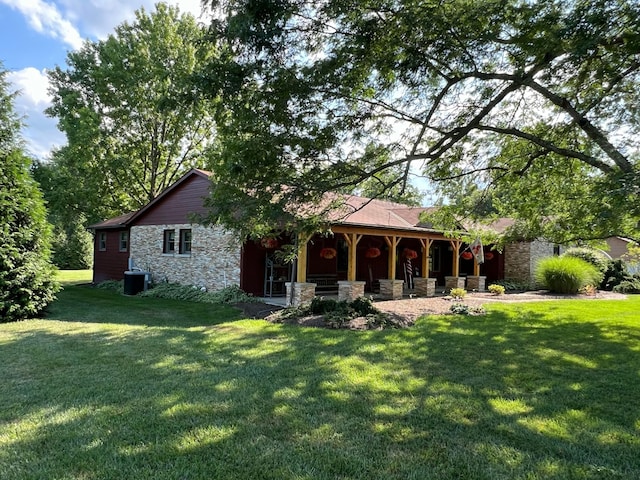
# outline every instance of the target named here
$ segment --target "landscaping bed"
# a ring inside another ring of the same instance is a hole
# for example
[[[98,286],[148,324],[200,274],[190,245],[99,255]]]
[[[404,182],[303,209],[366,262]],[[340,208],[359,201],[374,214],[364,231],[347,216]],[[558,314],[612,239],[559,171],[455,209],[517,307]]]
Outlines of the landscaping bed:
[[[625,295],[613,292],[599,292],[595,295],[578,294],[568,295],[553,294],[542,290],[517,293],[509,293],[497,296],[487,292],[476,292],[468,293],[461,302],[453,299],[448,296],[422,297],[404,298],[400,300],[380,300],[374,302],[375,308],[388,316],[387,327],[402,328],[412,326],[418,318],[427,315],[451,314],[451,306],[455,303],[463,303],[473,309],[489,303],[503,303],[579,299],[597,300],[602,299],[626,299]],[[273,313],[263,316],[250,315],[251,318],[265,318],[269,321],[276,323],[294,324],[302,326],[335,328],[335,325],[326,321],[323,315],[314,315],[294,316],[285,318],[277,311],[279,307],[274,307]],[[380,328],[380,325],[372,325],[363,317],[358,317],[343,323],[340,327],[349,329],[360,330],[375,328]],[[251,309],[255,309],[259,306],[248,304],[246,314]]]

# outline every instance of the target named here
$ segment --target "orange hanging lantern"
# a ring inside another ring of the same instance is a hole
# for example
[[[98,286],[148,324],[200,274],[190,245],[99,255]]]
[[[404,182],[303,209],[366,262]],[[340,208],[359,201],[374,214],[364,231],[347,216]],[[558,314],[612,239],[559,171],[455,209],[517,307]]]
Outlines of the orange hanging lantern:
[[[376,247],[371,247],[367,249],[365,253],[365,257],[371,259],[379,257],[381,253],[380,249]]]
[[[269,237],[271,238],[263,238],[260,243],[263,248],[268,249],[274,249],[278,247],[279,243],[277,239],[275,238]]]
[[[491,252],[486,252],[484,255],[485,260],[492,260],[494,258],[494,254]]]
[[[332,248],[322,248],[320,252],[320,257],[324,259],[330,260],[335,258],[337,256],[337,252],[336,249]]]
[[[471,252],[467,251],[466,251],[462,253],[461,256],[464,260],[470,260],[473,258],[473,254]]]
[[[403,251],[403,256],[408,259],[416,259],[418,256],[418,252],[412,249],[406,248]]]

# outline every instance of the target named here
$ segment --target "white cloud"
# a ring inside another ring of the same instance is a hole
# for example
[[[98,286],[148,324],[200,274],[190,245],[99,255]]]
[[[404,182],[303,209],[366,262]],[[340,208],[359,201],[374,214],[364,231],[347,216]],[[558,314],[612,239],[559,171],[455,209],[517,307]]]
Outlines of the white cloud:
[[[41,159],[48,157],[52,149],[66,143],[65,137],[56,127],[56,120],[46,116],[43,111],[51,104],[51,98],[47,92],[49,84],[46,72],[30,67],[22,70],[8,73],[7,78],[11,86],[10,90],[20,92],[15,101],[15,108],[17,113],[24,117],[25,125],[22,133],[27,145],[27,150],[34,156]]]
[[[52,38],[57,39],[74,49],[80,48],[83,40],[79,32],[69,20],[64,17],[55,4],[47,2],[43,0],[0,0],[1,2],[18,11],[26,18],[30,26],[35,30]]]
[[[0,0],[0,4],[5,4],[22,14],[33,29],[42,34],[62,42],[73,50],[82,46],[82,35],[95,39],[104,38],[114,31],[115,27],[125,21],[133,20],[135,10],[143,7],[149,12],[153,11],[158,0]],[[12,89],[21,92],[15,101],[16,112],[24,118],[26,125],[22,133],[29,152],[36,157],[43,159],[49,156],[52,149],[66,143],[65,136],[56,127],[57,120],[46,116],[43,111],[50,105],[51,99],[47,91],[49,84],[45,71],[31,67],[9,73],[8,80],[12,85]],[[166,3],[178,6],[181,12],[193,14],[197,18],[201,18],[201,0],[171,0]]]
[[[30,105],[40,108],[45,108],[51,103],[51,98],[47,91],[49,84],[45,71],[40,71],[33,67],[29,67],[22,70],[8,73],[9,80],[20,92],[21,97]]]
[[[65,15],[90,37],[98,39],[103,39],[113,32],[115,27],[126,21],[133,21],[135,11],[143,7],[148,12],[154,11],[157,0],[58,0],[59,4],[64,7]],[[201,13],[201,5],[200,0],[173,0],[165,3],[179,6],[180,12],[193,14],[198,19]]]

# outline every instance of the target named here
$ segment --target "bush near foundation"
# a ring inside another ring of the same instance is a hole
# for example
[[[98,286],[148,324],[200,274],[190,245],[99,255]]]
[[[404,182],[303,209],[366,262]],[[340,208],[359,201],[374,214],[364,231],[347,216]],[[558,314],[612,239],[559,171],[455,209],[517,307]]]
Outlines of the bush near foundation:
[[[581,259],[594,266],[597,270],[603,274],[607,270],[609,262],[609,258],[603,253],[601,251],[586,247],[572,247],[565,251],[562,256],[574,257]]]
[[[550,257],[543,260],[538,264],[536,271],[536,280],[551,292],[569,294],[578,292],[584,287],[588,285],[598,286],[602,275],[593,265],[579,258],[568,256]]]

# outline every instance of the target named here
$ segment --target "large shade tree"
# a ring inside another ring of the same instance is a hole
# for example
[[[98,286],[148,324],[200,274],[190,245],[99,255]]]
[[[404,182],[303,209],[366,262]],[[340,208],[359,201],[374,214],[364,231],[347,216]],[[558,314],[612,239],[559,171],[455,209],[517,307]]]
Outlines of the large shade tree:
[[[333,0],[208,0],[218,14],[211,31],[224,36],[237,57],[233,69],[219,63],[210,65],[211,78],[203,84],[212,96],[222,92],[234,113],[221,126],[225,140],[217,153],[217,186],[213,194],[214,218],[249,229],[261,225],[270,214],[292,203],[310,202],[324,191],[354,188],[373,177],[382,176],[388,189],[405,189],[411,175],[419,171],[452,201],[441,210],[440,221],[451,225],[462,216],[511,216],[518,220],[513,233],[521,237],[545,236],[556,241],[621,234],[636,237],[640,212],[637,138],[639,134],[640,4],[630,0],[570,1],[548,0],[374,0],[355,1]],[[236,201],[248,193],[256,201],[239,213]]]
[[[190,14],[181,14],[178,8],[159,3],[153,11],[137,10],[134,22],[120,24],[106,40],[85,43],[81,49],[68,53],[66,68],[57,67],[49,73],[53,102],[47,113],[59,120],[58,126],[66,135],[68,144],[54,154],[53,159],[57,183],[65,194],[50,193],[62,211],[83,214],[91,221],[137,209],[146,204],[190,168],[202,166],[202,153],[215,139],[215,98],[200,96],[193,86],[193,78],[204,64],[217,54],[212,42],[203,42],[206,32]]]
[[[7,73],[0,64],[0,322],[16,321],[35,316],[42,312],[54,298],[57,287],[54,277],[55,272],[50,260],[50,229],[46,219],[46,211],[40,190],[29,172],[30,160],[24,153],[24,147],[20,134],[21,123],[15,113],[13,101],[16,94],[10,93],[6,77]]]

